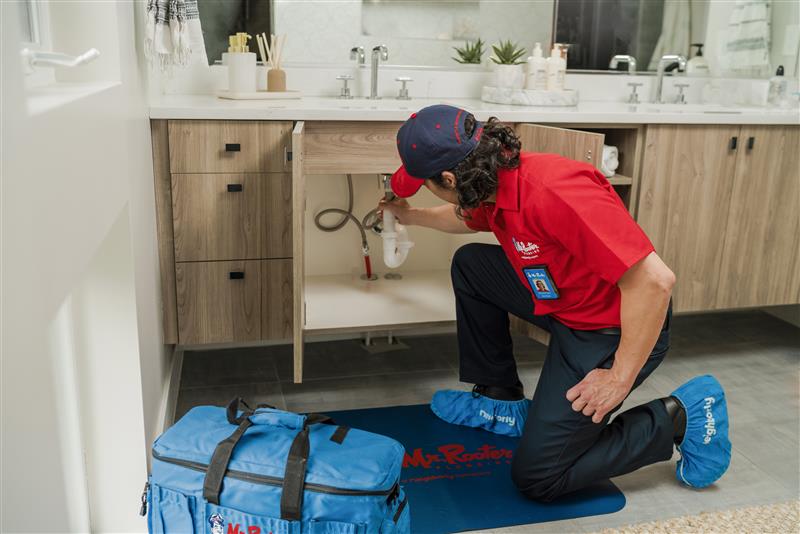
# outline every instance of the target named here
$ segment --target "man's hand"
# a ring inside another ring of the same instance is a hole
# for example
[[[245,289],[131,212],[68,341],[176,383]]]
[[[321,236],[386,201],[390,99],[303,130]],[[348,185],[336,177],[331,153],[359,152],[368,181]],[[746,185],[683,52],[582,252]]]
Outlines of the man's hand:
[[[393,201],[389,202],[382,198],[379,202],[378,209],[382,218],[384,209],[393,213],[398,222],[404,225],[412,225],[412,223],[409,216],[412,209],[407,200],[402,198],[395,198]]]
[[[624,400],[633,386],[633,380],[618,376],[618,372],[613,369],[595,369],[586,375],[582,381],[566,392],[566,399],[571,402],[574,411],[581,412],[587,416],[591,416],[594,423],[601,423],[604,417]]]

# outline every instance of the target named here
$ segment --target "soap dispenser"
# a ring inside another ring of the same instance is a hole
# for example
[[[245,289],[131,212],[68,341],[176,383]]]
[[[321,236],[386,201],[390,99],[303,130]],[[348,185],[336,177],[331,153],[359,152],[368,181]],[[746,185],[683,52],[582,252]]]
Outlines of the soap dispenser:
[[[703,56],[702,49],[704,45],[703,43],[693,43],[691,47],[697,47],[697,51],[694,56],[686,63],[686,72],[687,76],[700,77],[705,76],[709,76],[710,72],[708,62]]]
[[[782,65],[777,68],[776,75],[771,78],[770,77],[767,102],[770,107],[788,107],[788,83],[784,75],[784,68]]]
[[[527,67],[528,71],[525,88],[531,90],[543,90],[547,88],[547,61],[543,56],[541,45],[538,41],[534,47],[532,54],[527,61]]]
[[[549,91],[561,91],[564,89],[566,68],[566,60],[562,55],[562,50],[556,43],[552,48],[550,57],[547,60],[547,80],[546,89]]]

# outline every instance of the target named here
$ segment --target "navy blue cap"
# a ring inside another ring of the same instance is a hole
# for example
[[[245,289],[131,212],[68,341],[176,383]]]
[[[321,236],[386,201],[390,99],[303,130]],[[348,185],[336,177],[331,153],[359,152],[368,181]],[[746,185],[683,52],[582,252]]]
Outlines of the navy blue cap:
[[[422,109],[410,117],[400,128],[397,135],[397,147],[403,165],[392,175],[391,184],[394,193],[400,197],[409,197],[416,193],[423,184],[425,179],[430,178],[453,168],[473,151],[479,142],[482,131],[482,123],[476,121],[471,137],[466,134],[464,124],[469,112],[453,106],[445,105],[433,105]]]

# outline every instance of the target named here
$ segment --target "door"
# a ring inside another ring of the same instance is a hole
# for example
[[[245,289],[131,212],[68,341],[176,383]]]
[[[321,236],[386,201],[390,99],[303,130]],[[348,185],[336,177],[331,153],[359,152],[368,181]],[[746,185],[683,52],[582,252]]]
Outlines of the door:
[[[739,147],[722,259],[716,307],[727,308],[800,303],[800,126],[744,126],[741,130]]]
[[[2,141],[0,211],[2,219],[2,371],[0,378],[0,441],[2,510],[0,522],[1,532],[140,532],[147,527],[134,511],[147,475],[148,448],[160,428],[164,379],[169,375],[170,357],[160,340],[159,293],[147,103],[136,45],[135,21],[145,8],[140,2],[50,2],[26,0],[0,3]],[[21,28],[35,10],[49,12],[38,31],[52,31],[46,51],[81,54],[94,47],[101,53],[93,62],[73,67],[54,66],[46,85],[34,86],[23,70],[21,58]]]
[[[673,292],[673,304],[676,311],[706,310],[714,308],[717,301],[717,291],[737,156],[741,148],[738,126],[713,126],[653,125],[647,127],[640,191],[638,222],[652,241],[658,254],[676,274],[677,282]]]
[[[602,149],[605,137],[603,134],[531,124],[518,124],[515,129],[520,139],[522,150],[535,152],[554,153],[576,161],[587,162],[597,167],[602,157]],[[546,331],[513,315],[509,315],[512,332],[525,335],[545,345],[549,344],[550,334]]]
[[[601,134],[532,124],[519,124],[516,128],[523,150],[536,152],[553,153],[578,161],[587,162],[598,167],[602,159],[602,150],[605,136]]]

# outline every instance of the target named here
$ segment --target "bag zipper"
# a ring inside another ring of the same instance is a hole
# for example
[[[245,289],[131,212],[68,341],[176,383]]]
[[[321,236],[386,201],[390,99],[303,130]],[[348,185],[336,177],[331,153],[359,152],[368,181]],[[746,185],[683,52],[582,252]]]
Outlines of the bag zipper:
[[[147,496],[150,486],[149,481],[145,483],[143,492],[141,498],[141,502],[140,506],[139,515],[143,517],[147,514]]]
[[[388,490],[357,490],[340,488],[324,485],[304,482],[304,490],[336,495],[357,496],[388,496],[393,494],[396,490],[397,483]],[[252,483],[282,487],[284,482],[283,478],[256,474],[240,471],[228,469],[224,476]],[[208,465],[204,463],[162,456],[153,451],[153,458],[162,461],[197,471],[203,472],[207,471]]]

